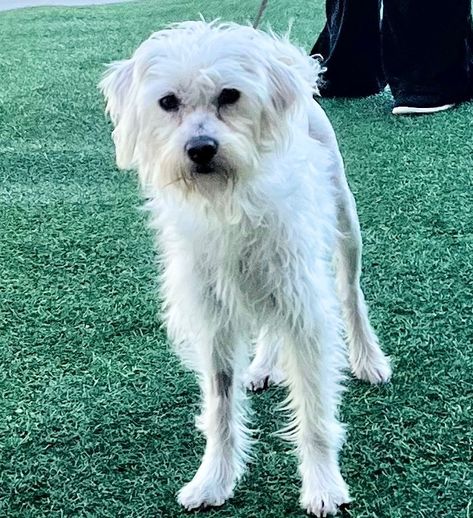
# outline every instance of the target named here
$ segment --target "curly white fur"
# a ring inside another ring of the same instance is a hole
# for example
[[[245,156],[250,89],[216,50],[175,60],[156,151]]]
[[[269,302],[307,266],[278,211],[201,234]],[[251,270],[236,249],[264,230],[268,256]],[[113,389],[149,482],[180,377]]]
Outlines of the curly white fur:
[[[233,24],[185,22],[157,32],[144,42],[130,59],[112,65],[101,84],[115,129],[113,134],[119,168],[137,168],[149,204],[161,254],[163,307],[169,334],[183,360],[197,371],[202,386],[203,410],[198,424],[208,440],[202,463],[192,481],[179,492],[179,502],[188,509],[222,505],[231,496],[237,479],[242,475],[249,450],[244,382],[255,390],[284,378],[289,388],[288,407],[294,416],[284,435],[296,442],[302,480],[301,503],[306,510],[320,517],[337,511],[337,507],[350,499],[338,466],[338,453],[343,441],[343,429],[336,417],[345,352],[339,315],[344,315],[352,369],[358,377],[374,382],[387,381],[391,371],[368,321],[366,305],[359,285],[361,242],[354,201],[347,184],[335,136],[323,110],[312,100],[320,65],[281,37]],[[218,143],[218,151],[205,171],[196,167],[185,150],[188,142],[199,135]],[[241,97],[227,105],[219,105],[219,96],[224,89],[237,90]],[[157,101],[170,94],[178,101],[177,108],[166,112]],[[248,372],[248,344],[259,334],[256,357]]]

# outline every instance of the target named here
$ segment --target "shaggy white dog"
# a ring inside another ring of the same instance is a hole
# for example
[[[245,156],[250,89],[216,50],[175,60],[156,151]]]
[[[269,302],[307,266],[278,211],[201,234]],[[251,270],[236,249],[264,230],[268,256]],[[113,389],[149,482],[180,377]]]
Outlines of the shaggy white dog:
[[[347,184],[334,132],[323,110],[312,100],[320,65],[285,39],[240,25],[197,22],[185,22],[155,33],[137,49],[132,58],[112,64],[101,84],[115,129],[113,135],[119,168],[136,168],[150,205],[163,263],[162,293],[169,335],[183,358],[198,372],[204,408],[197,423],[208,439],[202,463],[191,482],[181,489],[177,499],[187,509],[221,506],[231,495],[248,457],[250,440],[246,422],[245,383],[255,390],[284,378],[289,390],[287,405],[294,417],[283,434],[297,445],[302,480],[301,505],[309,512],[321,517],[337,511],[337,507],[349,501],[348,489],[339,471],[338,452],[343,442],[343,428],[336,419],[345,354],[339,315],[343,314],[351,367],[356,377],[375,383],[386,381],[390,375],[389,364],[368,321],[367,310],[359,283],[361,250],[360,234],[354,201]],[[252,365],[248,368],[248,346],[255,338],[257,350]]]

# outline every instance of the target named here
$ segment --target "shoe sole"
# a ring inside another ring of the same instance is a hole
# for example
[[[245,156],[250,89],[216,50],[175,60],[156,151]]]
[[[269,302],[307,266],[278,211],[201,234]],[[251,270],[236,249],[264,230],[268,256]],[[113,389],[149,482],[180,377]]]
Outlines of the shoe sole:
[[[440,106],[426,108],[428,107],[420,107],[400,106],[393,108],[392,113],[394,115],[398,115],[421,114],[428,114],[435,113],[447,110],[453,108],[456,104],[448,104]]]

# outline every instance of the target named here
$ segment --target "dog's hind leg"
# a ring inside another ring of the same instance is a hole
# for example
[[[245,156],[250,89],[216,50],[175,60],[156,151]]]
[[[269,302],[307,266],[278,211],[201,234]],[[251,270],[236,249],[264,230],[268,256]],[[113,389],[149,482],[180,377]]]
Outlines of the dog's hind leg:
[[[345,322],[351,369],[357,378],[374,383],[380,383],[388,381],[391,375],[391,370],[388,358],[381,351],[376,335],[368,320],[368,311],[364,296],[360,286],[362,246],[360,228],[354,198],[350,190],[345,176],[343,160],[340,154],[335,134],[323,109],[314,101],[309,112],[309,132],[312,138],[322,143],[330,154],[330,174],[336,192],[337,222],[339,235],[336,250],[335,262],[338,294],[340,298]]]
[[[240,363],[235,357],[234,338],[233,334],[220,331],[199,350],[203,367],[200,380],[203,403],[202,413],[198,420],[198,426],[206,436],[206,447],[201,464],[192,481],[181,489],[178,496],[178,502],[188,510],[196,509],[200,510],[210,507],[223,505],[226,500],[232,496],[235,483],[243,472],[249,448],[249,434],[246,427],[244,410],[245,394],[241,380]]]
[[[374,383],[387,382],[392,374],[388,358],[384,355],[379,345],[377,337],[369,321],[368,310],[360,284],[362,242],[354,198],[349,189],[345,178],[340,176],[336,179],[338,184],[337,213],[339,236],[336,249],[335,265],[338,292],[340,299],[345,323],[351,369],[357,378]]]
[[[279,358],[281,346],[280,338],[274,337],[267,328],[262,328],[256,340],[256,350],[255,355],[246,373],[244,380],[246,387],[253,392],[258,392],[266,389],[270,386],[280,384],[284,379],[284,374],[279,364]]]

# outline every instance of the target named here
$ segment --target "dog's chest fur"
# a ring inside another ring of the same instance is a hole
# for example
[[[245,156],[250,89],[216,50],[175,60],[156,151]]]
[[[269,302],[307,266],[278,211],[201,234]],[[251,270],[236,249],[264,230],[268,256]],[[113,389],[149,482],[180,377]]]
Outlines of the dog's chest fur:
[[[228,227],[220,232],[204,232],[201,242],[203,246],[196,249],[196,270],[208,286],[214,286],[216,290],[216,295],[219,299],[226,300],[225,289],[231,289],[234,296],[239,298],[247,308],[257,304],[264,305],[274,302],[275,294],[282,284],[286,275],[285,270],[288,266],[289,260],[289,253],[288,239],[283,225],[275,226],[268,214],[256,223],[245,217],[236,225]]]
[[[199,297],[216,311],[224,312],[233,318],[259,317],[265,319],[286,313],[288,307],[294,307],[294,300],[305,296],[295,291],[304,289],[304,275],[319,275],[321,267],[325,271],[330,258],[331,240],[329,228],[332,224],[332,215],[326,212],[326,205],[310,195],[306,198],[285,196],[278,200],[269,200],[267,192],[260,196],[254,196],[244,201],[245,208],[236,223],[221,222],[215,214],[205,217],[198,213],[187,213],[181,205],[178,209],[161,206],[157,224],[161,236],[160,247],[164,257],[165,277],[180,275],[198,283]]]

